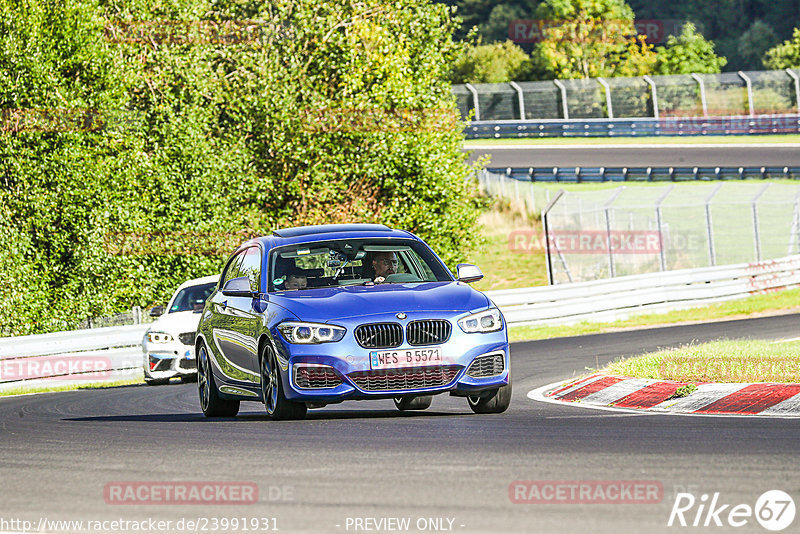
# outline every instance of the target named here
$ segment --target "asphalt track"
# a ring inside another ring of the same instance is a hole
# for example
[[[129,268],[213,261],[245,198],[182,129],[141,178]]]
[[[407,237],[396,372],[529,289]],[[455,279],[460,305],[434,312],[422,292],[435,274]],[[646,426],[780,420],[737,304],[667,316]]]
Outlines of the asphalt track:
[[[695,531],[699,528],[665,527],[677,492],[720,493],[720,503],[752,505],[765,490],[781,489],[800,500],[799,419],[734,418],[619,414],[534,402],[524,397],[532,388],[567,378],[620,356],[677,344],[723,338],[797,338],[800,314],[512,344],[513,404],[505,415],[472,415],[463,399],[438,396],[428,412],[398,413],[390,401],[347,403],[312,411],[304,422],[269,422],[260,404],[248,403],[236,419],[207,420],[199,412],[195,384],[91,390],[0,399],[0,530],[13,530],[2,520],[84,520],[172,520],[170,528],[152,532],[176,532],[179,519],[274,517],[281,532],[383,532],[348,527],[348,518],[411,518],[410,532],[439,532],[448,530],[417,530],[419,518],[450,518],[455,533],[565,532],[569,533]],[[509,485],[515,480],[650,480],[663,484],[663,500],[657,504],[513,504],[509,497]],[[109,505],[103,497],[106,483],[132,481],[219,481],[252,482],[259,486],[259,502],[249,505]],[[765,532],[753,518],[737,532]],[[73,525],[72,532],[97,532]],[[734,530],[711,527],[715,533]],[[787,531],[796,531],[800,518]]]
[[[489,167],[552,167],[556,166],[617,167],[688,167],[723,166],[728,167],[751,166],[800,166],[800,144],[766,145],[761,144],[729,145],[592,145],[588,145],[520,146],[485,145],[465,148],[470,153],[470,162],[483,155],[490,155]]]

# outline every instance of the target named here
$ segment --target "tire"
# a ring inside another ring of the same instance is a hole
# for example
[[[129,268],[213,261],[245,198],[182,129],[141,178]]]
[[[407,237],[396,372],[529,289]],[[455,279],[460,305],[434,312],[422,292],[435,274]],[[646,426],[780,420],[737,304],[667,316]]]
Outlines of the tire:
[[[433,395],[423,395],[425,396],[407,397],[398,397],[394,398],[394,402],[397,409],[401,411],[424,410],[431,406]]]
[[[510,383],[487,394],[480,396],[468,396],[468,402],[470,407],[474,413],[481,414],[493,414],[505,412],[510,404],[512,393],[512,387]]]
[[[198,350],[198,372],[197,377],[199,397],[201,408],[205,416],[210,417],[234,417],[238,413],[240,405],[240,401],[236,400],[223,399],[219,396],[212,372],[208,354],[205,344],[201,343]]]
[[[169,383],[169,378],[157,379],[151,379],[145,378],[145,383],[148,385],[152,386],[156,386],[165,385]]]
[[[282,380],[273,349],[269,344],[264,346],[261,356],[261,379],[262,397],[267,413],[272,420],[286,420],[303,419],[307,411],[307,404],[289,401],[285,396]]]

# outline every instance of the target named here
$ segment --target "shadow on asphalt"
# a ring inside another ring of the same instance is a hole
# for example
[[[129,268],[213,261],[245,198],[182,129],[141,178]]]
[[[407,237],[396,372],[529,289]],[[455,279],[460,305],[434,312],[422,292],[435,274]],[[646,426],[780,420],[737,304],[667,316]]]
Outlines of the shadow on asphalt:
[[[63,421],[78,422],[165,422],[169,423],[180,422],[201,422],[206,423],[248,421],[268,421],[274,423],[266,414],[247,413],[232,417],[208,418],[199,413],[197,414],[161,414],[127,415],[83,417],[64,418]],[[457,417],[474,415],[470,413],[434,412],[403,412],[387,410],[340,410],[342,411],[312,412],[307,413],[305,420],[310,421],[318,420],[369,419],[417,418],[424,417]]]

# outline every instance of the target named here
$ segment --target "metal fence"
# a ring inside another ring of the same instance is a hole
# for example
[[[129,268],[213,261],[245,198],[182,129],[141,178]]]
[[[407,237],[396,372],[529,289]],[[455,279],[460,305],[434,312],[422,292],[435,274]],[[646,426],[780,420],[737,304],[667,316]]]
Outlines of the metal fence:
[[[145,324],[152,323],[155,319],[145,312],[138,306],[134,306],[130,311],[126,311],[112,316],[100,317],[87,317],[81,320],[69,321],[63,320],[61,321],[55,320],[47,324],[47,330],[54,332],[59,332],[79,330],[120,326]],[[8,329],[0,328],[0,338],[10,336],[14,333]]]
[[[470,122],[464,132],[467,138],[475,139],[490,138],[535,138],[558,137],[633,137],[688,136],[796,134],[800,133],[800,114],[781,114],[777,115],[685,117],[637,118],[554,119],[492,121]]]
[[[708,74],[579,79],[491,84],[474,84],[454,85],[453,90],[461,116],[474,122],[519,120],[524,121],[642,118],[662,119],[673,117],[721,117],[796,114],[800,111],[800,69]]]
[[[800,180],[800,167],[795,166],[755,167],[569,167],[486,168],[490,176],[495,176],[487,180],[500,181],[496,189],[519,188],[512,183],[507,188],[505,182],[516,180],[535,182],[583,183],[604,182],[674,182],[724,180]],[[484,181],[481,174],[480,179]]]
[[[132,325],[100,328],[5,338],[0,338],[0,390],[46,387],[106,382],[134,379],[143,379],[142,352],[142,339],[148,325]]]
[[[644,313],[659,313],[748,297],[752,295],[797,287],[800,283],[800,255],[760,262],[672,271],[668,273],[660,272],[554,286],[523,288],[485,292],[500,309],[509,325],[538,324],[565,324],[583,321],[613,321]]]
[[[509,236],[509,247],[518,252],[540,250],[547,253],[549,279],[552,284],[593,280],[645,273],[762,261],[800,253],[800,185],[764,182],[700,182],[676,184],[628,186],[590,191],[561,191],[554,193],[550,189],[519,180],[508,179],[505,175],[483,171],[480,178],[481,188],[489,194],[519,199],[529,211],[542,214],[544,233],[538,236],[523,232]]]

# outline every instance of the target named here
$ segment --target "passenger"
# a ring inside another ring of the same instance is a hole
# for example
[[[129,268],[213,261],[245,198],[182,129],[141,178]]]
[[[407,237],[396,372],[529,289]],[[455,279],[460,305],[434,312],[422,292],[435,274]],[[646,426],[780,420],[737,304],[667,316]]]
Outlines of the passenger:
[[[285,289],[290,290],[306,289],[308,284],[307,281],[307,277],[302,274],[292,273],[287,276],[285,284]]]

